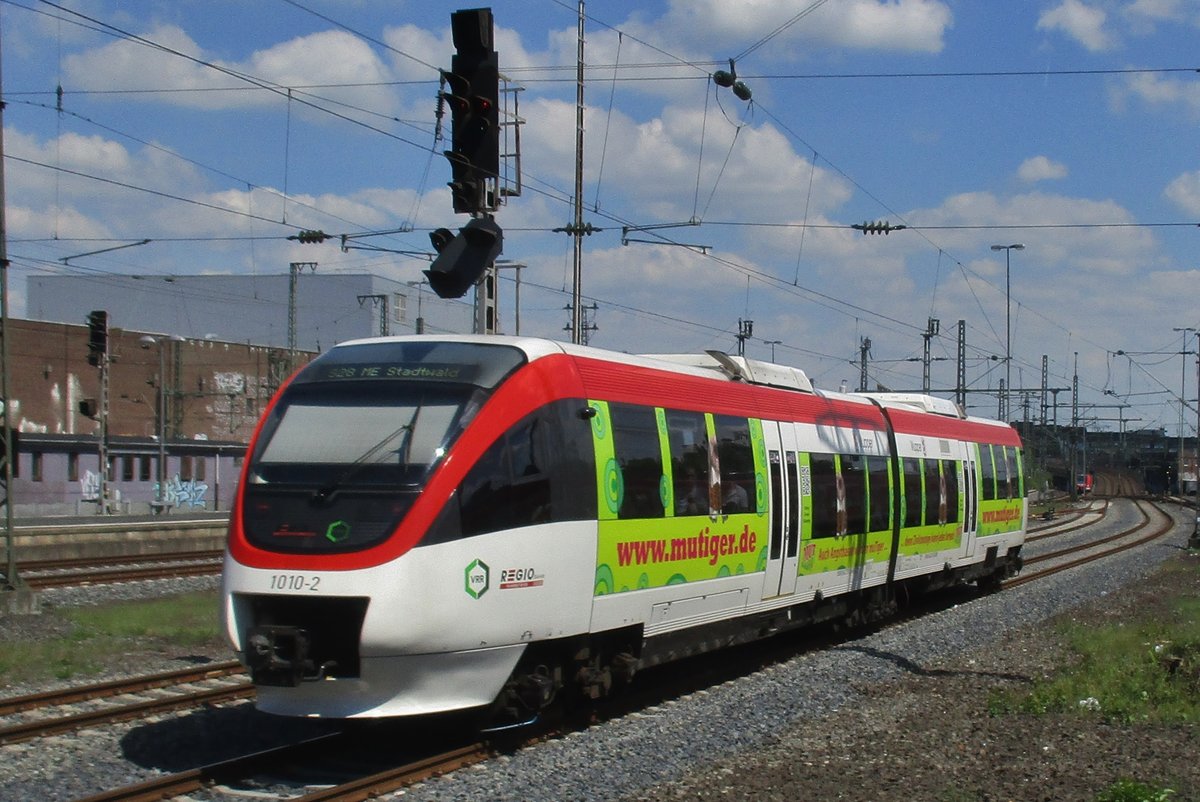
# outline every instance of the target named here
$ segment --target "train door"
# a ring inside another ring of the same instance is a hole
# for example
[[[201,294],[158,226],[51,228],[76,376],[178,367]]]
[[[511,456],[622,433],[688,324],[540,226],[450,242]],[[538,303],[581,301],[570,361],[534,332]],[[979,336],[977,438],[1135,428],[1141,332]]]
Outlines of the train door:
[[[769,533],[763,598],[794,594],[797,578],[797,558],[801,533],[801,478],[795,429],[791,424],[763,421],[763,430],[767,453],[769,493]]]
[[[966,443],[966,456],[962,464],[963,475],[962,480],[964,505],[963,510],[964,544],[967,556],[974,555],[978,529],[978,447],[972,443]]]

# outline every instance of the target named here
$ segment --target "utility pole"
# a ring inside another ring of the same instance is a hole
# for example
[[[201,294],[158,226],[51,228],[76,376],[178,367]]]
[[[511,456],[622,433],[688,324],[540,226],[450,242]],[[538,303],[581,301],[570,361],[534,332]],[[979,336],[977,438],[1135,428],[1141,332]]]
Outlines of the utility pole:
[[[579,0],[578,11],[576,95],[576,155],[572,235],[573,239],[573,272],[571,314],[571,324],[572,341],[578,345],[584,342],[584,315],[582,307],[582,238],[584,234],[583,215],[584,106],[584,32],[585,10],[584,0]]]
[[[8,270],[10,264],[7,255],[7,234],[5,218],[5,187],[3,167],[3,112],[4,104],[0,101],[0,397],[2,424],[3,469],[0,478],[3,482],[3,494],[6,560],[3,584],[0,584],[0,591],[13,594],[8,606],[14,608],[23,605],[32,606],[29,590],[18,574],[14,541],[13,486],[13,461],[17,456],[14,446],[10,411],[10,332]]]
[[[289,374],[295,367],[296,337],[296,300],[297,278],[302,270],[309,269],[315,272],[317,262],[291,262],[290,267],[289,296],[288,305],[288,355],[289,363],[288,368]]]
[[[966,372],[966,327],[965,320],[960,319],[957,324],[957,371],[955,399],[959,406],[965,413],[967,409]]]
[[[924,344],[923,353],[923,369],[922,390],[926,393],[930,393],[930,344],[933,337],[937,336],[939,332],[940,323],[939,319],[929,318],[927,324],[927,328],[923,335]]]
[[[868,374],[868,360],[872,343],[869,337],[862,337],[860,343],[860,371],[859,392],[867,392]]]
[[[385,337],[389,335],[389,317],[388,296],[385,294],[366,294],[356,296],[361,308],[364,305],[365,301],[370,300],[373,306],[379,309],[380,314],[379,319],[379,335]]]
[[[745,341],[751,338],[753,333],[753,320],[748,320],[738,319],[738,333],[736,337],[738,344],[738,356],[744,357],[745,353]]]
[[[589,306],[580,307],[580,314],[579,318],[582,329],[577,335],[572,327],[574,323],[569,323],[564,327],[564,331],[572,331],[572,343],[587,345],[589,344],[589,332],[598,330],[598,326],[593,322],[588,313],[589,311],[593,313],[598,312],[598,305],[594,302]],[[563,308],[568,311],[572,311],[573,307],[569,305]]]

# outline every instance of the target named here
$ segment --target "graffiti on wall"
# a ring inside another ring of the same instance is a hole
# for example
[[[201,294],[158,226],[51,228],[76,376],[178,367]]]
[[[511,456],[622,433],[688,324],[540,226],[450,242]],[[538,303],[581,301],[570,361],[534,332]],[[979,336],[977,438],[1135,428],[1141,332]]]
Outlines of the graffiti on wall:
[[[100,475],[87,469],[80,481],[82,497],[84,501],[94,501],[99,499],[100,493]]]
[[[167,482],[165,497],[167,504],[174,507],[205,507],[208,487],[207,483],[195,481],[196,480],[181,481],[178,474]]]
[[[207,483],[193,480],[182,481],[177,473],[172,479],[168,480],[163,497],[169,507],[194,507],[205,508],[207,501],[207,494],[209,487]],[[100,475],[88,469],[79,479],[83,501],[98,501],[100,497]],[[112,489],[112,495],[116,500],[120,500],[120,489]],[[155,498],[160,498],[158,484],[154,483]]]

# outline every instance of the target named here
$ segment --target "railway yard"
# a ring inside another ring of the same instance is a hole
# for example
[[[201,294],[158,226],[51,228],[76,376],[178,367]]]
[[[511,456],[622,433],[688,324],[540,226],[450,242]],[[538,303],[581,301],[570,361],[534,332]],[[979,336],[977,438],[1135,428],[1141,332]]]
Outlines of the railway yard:
[[[1185,549],[1195,521],[1191,508],[1143,499],[1095,497],[1048,520],[1030,520],[1023,573],[995,594],[949,593],[928,609],[872,630],[829,637],[812,633],[780,638],[737,659],[725,654],[646,674],[633,703],[599,712],[592,725],[519,743],[480,745],[449,723],[444,739],[423,726],[377,723],[359,726],[273,717],[254,711],[246,678],[219,642],[179,655],[130,648],[108,667],[101,685],[84,688],[82,681],[0,689],[0,777],[8,800],[155,799],[363,799],[400,792],[405,800],[484,799],[801,799],[1090,800],[1125,777],[1173,789],[1172,799],[1200,799],[1199,732],[1194,725],[1124,724],[1075,713],[991,713],[987,702],[999,690],[1019,691],[1054,673],[1069,653],[1052,621],[1113,622],[1200,587],[1199,559]],[[61,636],[53,610],[197,590],[215,591],[219,564],[211,553],[176,554],[171,560],[28,565],[48,613],[0,619],[4,643]]]

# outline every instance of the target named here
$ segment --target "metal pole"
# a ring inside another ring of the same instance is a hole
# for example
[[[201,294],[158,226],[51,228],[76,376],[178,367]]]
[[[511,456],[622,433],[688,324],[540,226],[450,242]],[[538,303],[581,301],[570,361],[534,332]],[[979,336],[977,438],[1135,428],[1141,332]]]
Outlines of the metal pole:
[[[4,406],[0,413],[3,419],[2,428],[4,456],[3,480],[4,484],[4,511],[6,552],[5,587],[12,590],[18,590],[22,584],[17,572],[14,538],[13,487],[13,460],[16,456],[12,440],[10,384],[10,363],[9,344],[11,333],[8,309],[9,296],[8,281],[7,233],[4,214],[5,206],[3,159],[3,104],[0,100],[0,397],[0,401]]]
[[[1009,401],[1011,390],[1011,285],[1010,275],[1011,262],[1010,258],[1011,250],[1023,250],[1025,245],[1018,243],[1007,245],[992,245],[991,249],[995,251],[1004,250],[1006,254],[1006,334],[1005,357],[1006,368],[1005,383],[1005,389],[1001,396],[1002,418],[1006,423],[1011,416]]]
[[[578,2],[576,122],[576,162],[574,195],[573,272],[571,321],[571,342],[580,345],[583,336],[582,283],[583,187],[584,109],[584,27],[585,11],[584,0]]]
[[[166,448],[165,443],[167,407],[166,403],[165,340],[158,340],[159,362],[158,392],[159,400],[158,431],[159,448],[158,472],[158,485],[157,500],[160,506],[160,511],[165,510],[166,502]]]

